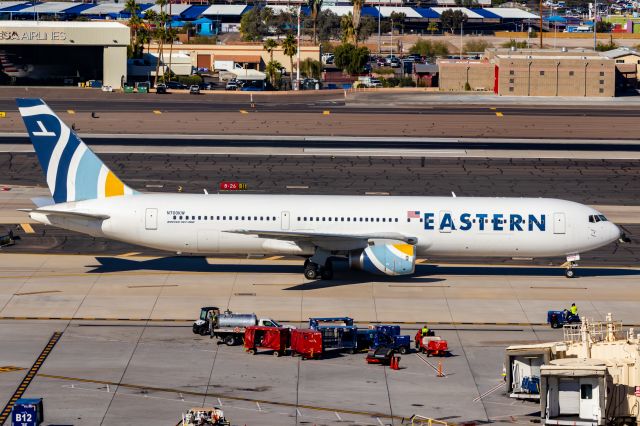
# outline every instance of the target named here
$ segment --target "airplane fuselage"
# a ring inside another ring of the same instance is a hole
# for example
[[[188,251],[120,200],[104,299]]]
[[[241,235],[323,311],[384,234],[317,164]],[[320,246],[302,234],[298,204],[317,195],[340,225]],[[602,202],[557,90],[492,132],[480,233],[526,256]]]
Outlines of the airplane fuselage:
[[[47,208],[109,215],[108,219],[101,221],[72,217],[54,217],[33,211],[31,217],[41,222],[92,235],[173,252],[199,254],[231,253],[312,255],[316,249],[313,239],[296,242],[237,233],[228,231],[249,230],[337,234],[370,234],[378,232],[392,232],[417,239],[416,254],[422,256],[548,257],[571,255],[588,251],[615,241],[620,235],[619,228],[609,221],[590,222],[589,216],[601,214],[592,208],[578,203],[556,199],[528,198],[410,197],[221,194],[140,194],[57,204]],[[357,248],[346,245],[344,251]]]

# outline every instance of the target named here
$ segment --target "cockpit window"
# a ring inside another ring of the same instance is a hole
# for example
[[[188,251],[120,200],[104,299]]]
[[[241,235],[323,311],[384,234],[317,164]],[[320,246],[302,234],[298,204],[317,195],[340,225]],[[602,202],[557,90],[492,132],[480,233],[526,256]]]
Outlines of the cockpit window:
[[[590,215],[589,218],[589,222],[592,223],[596,223],[602,221],[608,221],[608,219],[603,215]]]

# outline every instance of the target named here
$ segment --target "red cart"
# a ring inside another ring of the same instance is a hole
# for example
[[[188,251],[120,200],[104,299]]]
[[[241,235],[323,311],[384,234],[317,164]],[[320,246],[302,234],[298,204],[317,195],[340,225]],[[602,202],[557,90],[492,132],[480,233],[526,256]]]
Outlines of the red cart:
[[[291,331],[291,343],[290,347],[292,356],[297,354],[307,359],[314,358],[318,358],[322,356],[323,349],[322,342],[322,333],[318,331],[309,329],[295,329]]]
[[[448,344],[446,340],[444,340],[437,336],[424,336],[420,341],[420,345],[419,350],[428,356],[448,356],[449,352],[448,348]]]
[[[290,331],[288,328],[280,327],[249,326],[245,329],[244,340],[244,349],[248,352],[255,355],[258,349],[263,349],[274,350],[273,355],[278,357],[284,354],[289,345],[290,337]]]

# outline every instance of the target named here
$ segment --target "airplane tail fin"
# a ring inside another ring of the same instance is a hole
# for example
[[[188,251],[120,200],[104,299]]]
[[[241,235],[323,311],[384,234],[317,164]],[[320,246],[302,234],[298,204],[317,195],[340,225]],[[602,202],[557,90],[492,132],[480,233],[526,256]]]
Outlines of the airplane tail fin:
[[[48,106],[42,99],[26,98],[18,98],[17,104],[44,173],[50,190],[56,203],[85,200],[135,194],[136,192],[122,182],[87,146]]]

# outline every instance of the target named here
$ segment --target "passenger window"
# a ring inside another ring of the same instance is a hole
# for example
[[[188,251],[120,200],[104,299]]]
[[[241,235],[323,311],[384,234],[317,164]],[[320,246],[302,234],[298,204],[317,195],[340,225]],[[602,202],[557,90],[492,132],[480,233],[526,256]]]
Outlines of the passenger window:
[[[592,391],[592,385],[590,384],[584,384],[580,386],[581,392],[581,399],[585,400],[589,400],[593,398]]]
[[[198,215],[198,220],[202,220],[200,215],[199,217]]]
[[[235,216],[235,220],[239,220],[239,217],[237,216]]]
[[[261,216],[260,219],[261,221],[265,219]]]
[[[218,216],[217,215],[216,220],[220,220],[220,216]]]
[[[254,220],[257,220],[257,216],[254,216]]]
[[[182,220],[183,218],[183,216],[179,216],[179,220]]]
[[[398,222],[398,218],[397,219],[396,217],[395,222]]]
[[[192,220],[195,220],[195,216],[192,216]]]
[[[241,220],[245,220],[245,217],[243,216],[242,215]]]
[[[332,221],[332,218],[330,217],[329,216],[328,221]]]
[[[173,216],[173,220],[176,220],[176,216]]]
[[[301,218],[299,217],[297,217],[297,221],[301,221]]]
[[[248,215],[247,220],[250,221],[251,219],[250,215],[249,217]]]

